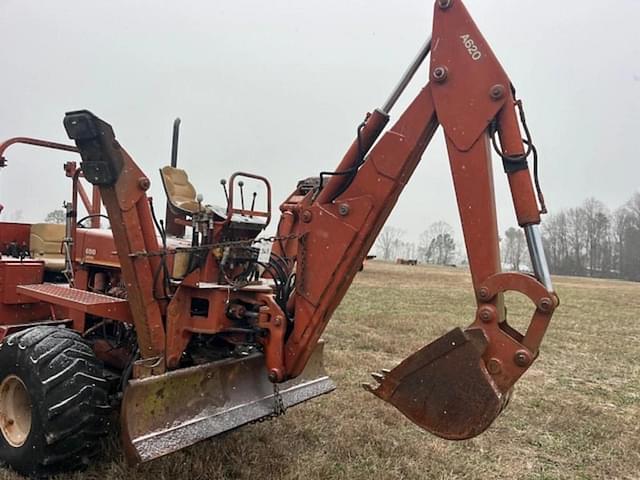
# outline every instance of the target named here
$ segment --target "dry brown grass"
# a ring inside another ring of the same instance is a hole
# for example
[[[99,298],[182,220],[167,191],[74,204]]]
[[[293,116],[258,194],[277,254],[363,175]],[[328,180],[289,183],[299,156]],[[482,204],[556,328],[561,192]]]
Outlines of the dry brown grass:
[[[76,480],[125,478],[133,480],[197,479],[453,479],[535,479],[640,478],[640,321],[640,285],[632,283],[557,277],[556,286],[562,302],[542,347],[540,358],[518,385],[509,407],[488,432],[473,440],[455,443],[438,439],[418,429],[393,408],[361,389],[360,383],[368,380],[368,372],[392,365],[452,327],[470,324],[474,309],[468,272],[462,269],[400,266],[371,262],[358,277],[327,330],[327,367],[338,385],[336,392],[289,411],[286,416],[271,422],[246,427],[134,469],[125,468],[115,437],[108,440],[106,457],[87,472],[62,477]],[[511,315],[531,315],[527,301],[509,297]],[[14,480],[18,477],[0,469],[1,477]]]

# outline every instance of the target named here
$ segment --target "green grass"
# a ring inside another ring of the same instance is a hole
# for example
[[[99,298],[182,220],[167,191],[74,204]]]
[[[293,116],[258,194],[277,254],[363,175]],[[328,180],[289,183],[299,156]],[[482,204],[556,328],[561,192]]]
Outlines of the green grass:
[[[561,301],[542,347],[539,359],[517,385],[508,408],[485,434],[466,442],[450,442],[431,436],[410,423],[392,407],[364,391],[359,384],[369,381],[368,372],[394,366],[406,356],[454,327],[470,324],[475,310],[469,275],[464,269],[398,266],[371,261],[359,275],[325,333],[327,368],[339,386],[335,392],[290,410],[287,415],[270,422],[248,426],[161,459],[129,470],[124,464],[115,435],[106,441],[106,455],[87,472],[61,477],[78,480],[127,478],[131,480],[198,479],[485,479],[627,479],[640,478],[640,284],[562,277],[554,279]],[[533,310],[527,300],[509,295],[506,301],[515,323],[522,326]],[[0,470],[0,478],[17,479],[16,475]]]

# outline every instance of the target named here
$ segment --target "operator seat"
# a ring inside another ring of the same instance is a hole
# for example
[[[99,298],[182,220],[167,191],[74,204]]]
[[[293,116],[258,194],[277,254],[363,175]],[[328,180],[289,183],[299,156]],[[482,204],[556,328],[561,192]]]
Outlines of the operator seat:
[[[196,199],[196,189],[190,182],[187,174],[185,170],[169,166],[164,166],[160,171],[162,181],[170,207],[177,214],[192,215],[198,211],[198,203]]]
[[[44,261],[45,270],[53,272],[62,272],[65,267],[65,258],[62,252],[62,245],[65,234],[65,224],[37,223],[31,226],[29,245],[29,250],[33,259]]]
[[[160,169],[160,174],[169,205],[174,214],[184,215],[189,217],[198,212],[199,206],[196,196],[196,190],[189,180],[188,175],[185,170],[170,166],[166,166]],[[204,208],[222,219],[226,218],[226,210],[219,207],[208,205],[203,205]]]

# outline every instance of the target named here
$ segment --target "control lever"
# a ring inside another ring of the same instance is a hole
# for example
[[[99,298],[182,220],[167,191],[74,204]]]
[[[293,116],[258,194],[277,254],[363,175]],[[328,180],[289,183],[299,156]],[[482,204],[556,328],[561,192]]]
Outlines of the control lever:
[[[252,212],[254,211],[257,194],[258,193],[254,191],[253,194],[253,198],[252,200],[250,217],[253,217]]]
[[[241,202],[241,206],[243,211],[245,210],[244,193],[243,189],[244,185],[244,183],[241,179],[238,183],[239,189],[240,187]]]
[[[222,185],[224,192],[227,205],[227,209],[229,206],[229,196],[226,185],[227,183],[227,182],[224,178],[220,180],[220,184]]]

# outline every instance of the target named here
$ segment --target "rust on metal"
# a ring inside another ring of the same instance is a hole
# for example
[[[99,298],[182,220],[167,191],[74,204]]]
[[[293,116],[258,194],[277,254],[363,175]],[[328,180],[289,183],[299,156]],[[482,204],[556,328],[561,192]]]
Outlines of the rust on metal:
[[[28,137],[14,137],[7,140],[0,144],[0,157],[3,157],[4,153],[9,146],[16,144],[23,144],[58,150],[73,152],[78,154],[78,150],[75,146],[44,140]]]
[[[17,292],[21,294],[36,300],[65,307],[88,314],[130,323],[132,320],[127,300],[120,299],[114,297],[73,288],[66,285],[43,283],[44,284],[20,285],[16,287]]]
[[[85,176],[92,184],[99,186],[102,199],[111,222],[111,227],[122,274],[127,286],[129,306],[143,358],[164,357],[165,335],[162,318],[162,306],[154,296],[156,282],[164,282],[164,273],[160,268],[160,260],[146,257],[131,258],[130,253],[137,251],[158,250],[158,243],[148,201],[144,191],[139,189],[139,183],[144,174],[125,150],[117,142],[111,126],[87,111],[67,112],[64,123],[69,137],[75,140],[82,157]],[[154,271],[160,271],[155,278]]]
[[[274,393],[274,386],[267,378],[263,356],[257,353],[244,358],[228,359],[189,368],[185,368],[139,380],[132,380],[126,388],[121,409],[122,438],[128,462],[134,464],[151,460],[251,422],[272,416],[275,403],[279,394],[285,409],[334,390],[335,385],[325,372],[322,358],[323,343],[319,343],[304,372],[295,379],[279,384],[279,393]]]
[[[227,210],[227,217],[226,222],[230,223],[234,214],[250,217],[265,217],[265,228],[270,223],[271,217],[271,185],[267,178],[259,175],[243,172],[235,172],[229,179],[228,203]],[[256,211],[252,209],[238,208],[235,207],[234,198],[235,182],[237,178],[250,178],[259,181],[265,185],[267,198],[267,211]]]
[[[469,438],[487,429],[505,405],[512,387],[537,358],[540,344],[559,301],[552,287],[537,226],[540,210],[525,157],[532,144],[523,116],[518,117],[511,82],[460,0],[438,0],[435,6],[433,38],[428,40],[384,106],[368,114],[336,170],[302,181],[280,207],[282,213],[276,237],[256,238],[271,219],[271,188],[267,178],[239,172],[230,177],[227,210],[207,211],[192,184],[184,184],[197,208],[183,218],[167,217],[174,227],[192,226],[188,247],[167,240],[164,230],[154,217],[149,196],[150,180],[117,140],[111,126],[86,110],[66,114],[64,125],[77,147],[21,137],[0,144],[0,167],[7,164],[1,153],[11,144],[22,143],[80,153],[83,165],[67,162],[64,172],[73,179],[73,198],[62,248],[70,246],[69,286],[44,284],[45,264],[23,258],[29,253],[30,225],[1,223],[0,254],[11,249],[13,261],[0,261],[0,325],[71,318],[73,329],[93,334],[112,319],[131,324],[136,335],[132,344],[111,352],[107,338],[94,342],[94,351],[113,367],[123,370],[125,388],[122,409],[122,431],[128,457],[134,463],[153,459],[327,392],[335,387],[322,368],[322,333],[343,298],[439,126],[443,127],[478,310],[467,329],[455,329],[407,358],[393,370],[374,374],[378,385],[369,389],[417,424],[439,436],[451,439]],[[502,273],[490,144],[497,139],[511,190],[518,223],[525,228],[536,277]],[[520,333],[508,324],[502,294],[516,290],[530,299],[535,310],[526,332]],[[430,51],[431,68],[425,85],[388,130],[389,111]],[[240,181],[241,208],[234,204],[234,186],[238,177],[249,177],[267,186],[267,211],[255,211],[255,195],[248,209]],[[77,229],[76,212],[81,203],[88,209],[92,229]],[[111,230],[99,230],[102,202],[109,216]],[[91,197],[79,182],[82,177],[94,185]],[[185,362],[202,353],[204,349],[197,366],[185,368]],[[258,248],[255,242],[273,242],[273,250]],[[219,340],[226,342],[223,349],[211,345]],[[528,136],[523,143],[519,120]],[[225,360],[201,363],[226,356]]]
[[[446,439],[459,440],[471,438],[485,431],[500,413],[507,396],[499,390],[485,366],[482,357],[488,341],[480,329],[463,331],[459,327],[416,352],[389,372],[374,376],[379,385],[364,385],[368,390],[394,406],[412,421],[429,432]]]

